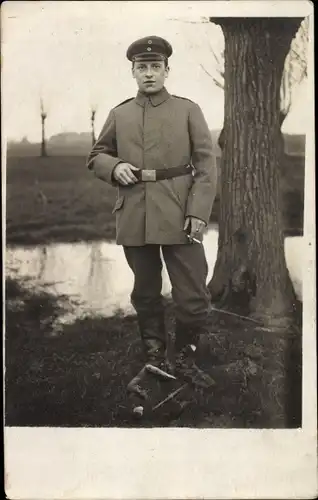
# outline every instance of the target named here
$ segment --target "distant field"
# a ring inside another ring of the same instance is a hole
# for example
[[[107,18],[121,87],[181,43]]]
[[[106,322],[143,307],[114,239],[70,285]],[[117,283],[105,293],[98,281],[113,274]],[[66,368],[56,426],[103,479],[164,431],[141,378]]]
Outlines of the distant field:
[[[18,244],[46,243],[53,241],[71,241],[105,239],[114,238],[115,228],[115,221],[111,211],[116,198],[116,190],[97,179],[85,166],[85,157],[69,157],[55,157],[41,158],[37,157],[13,158],[8,158],[7,179],[7,203],[6,210],[7,230],[6,235],[7,243]]]
[[[115,235],[115,219],[111,212],[116,198],[116,189],[95,178],[85,165],[86,156],[54,156],[45,158],[31,157],[9,157],[7,164],[6,240],[8,244],[25,244],[46,243],[56,241],[72,241],[106,239],[113,239]],[[284,219],[287,232],[298,232],[302,227],[304,176],[304,160],[301,156],[287,157],[281,170],[282,180],[281,179]],[[218,199],[216,199],[211,217],[212,221],[217,221]]]

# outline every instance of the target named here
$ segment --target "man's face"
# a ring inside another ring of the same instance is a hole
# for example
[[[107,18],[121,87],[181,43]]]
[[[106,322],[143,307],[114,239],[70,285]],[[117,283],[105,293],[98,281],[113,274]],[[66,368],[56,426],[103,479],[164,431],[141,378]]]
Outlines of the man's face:
[[[165,80],[167,77],[169,72],[169,68],[165,66],[165,61],[136,61],[133,66],[132,71],[133,77],[136,79],[139,90],[147,94],[153,94],[159,91],[163,88]]]

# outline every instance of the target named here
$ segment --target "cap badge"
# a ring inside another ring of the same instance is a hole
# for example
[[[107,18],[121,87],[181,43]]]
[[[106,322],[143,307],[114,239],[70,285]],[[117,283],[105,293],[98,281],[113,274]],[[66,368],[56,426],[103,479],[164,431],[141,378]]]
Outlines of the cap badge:
[[[152,40],[150,40],[152,39],[148,40],[148,44],[152,44]]]
[[[151,47],[147,47],[147,51],[151,51]]]

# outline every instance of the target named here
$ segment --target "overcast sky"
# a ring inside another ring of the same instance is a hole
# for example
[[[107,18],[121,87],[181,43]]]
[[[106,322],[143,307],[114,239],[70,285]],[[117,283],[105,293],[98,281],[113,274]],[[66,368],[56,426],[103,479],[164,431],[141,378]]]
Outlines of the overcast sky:
[[[210,46],[219,54],[223,46],[223,36],[219,26],[199,22],[204,2],[189,3],[183,2],[62,2],[48,1],[26,2],[6,2],[2,10],[3,105],[3,121],[7,138],[20,139],[26,135],[32,142],[40,139],[39,103],[41,94],[47,111],[47,136],[66,131],[82,132],[90,129],[90,107],[97,105],[96,128],[98,133],[110,108],[136,94],[136,85],[131,76],[131,65],[125,56],[128,45],[137,38],[149,35],[158,35],[164,37],[172,44],[174,52],[170,60],[171,71],[166,86],[170,92],[193,99],[202,107],[210,128],[221,128],[223,120],[223,93],[203,70],[201,64],[212,74],[217,74]],[[285,132],[305,134],[308,121],[308,88],[304,84],[295,95],[293,108],[285,123]]]

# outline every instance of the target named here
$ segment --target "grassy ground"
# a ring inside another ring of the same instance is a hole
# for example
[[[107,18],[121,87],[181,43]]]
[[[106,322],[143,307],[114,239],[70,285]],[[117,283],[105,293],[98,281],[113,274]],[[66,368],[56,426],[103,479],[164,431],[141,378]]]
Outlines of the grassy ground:
[[[101,317],[82,318],[56,332],[55,321],[68,305],[66,297],[57,298],[40,289],[34,290],[29,283],[20,283],[9,278],[6,282],[6,425],[53,426],[139,426],[138,422],[132,420],[127,408],[126,384],[141,366],[136,318],[118,315],[108,319]],[[175,409],[159,412],[154,419],[142,424],[208,427],[294,427],[300,425],[301,385],[301,338],[299,334],[282,335],[257,330],[253,324],[214,313],[210,320],[210,335],[206,338],[201,353],[201,362],[218,383],[211,393],[201,398],[196,394],[192,404],[178,416]],[[94,178],[86,168],[84,157],[56,157],[9,158],[7,172],[7,243],[12,245],[72,241],[109,239],[115,236],[114,218],[111,211],[116,195],[116,190]],[[299,169],[292,176],[290,163],[283,172],[283,203],[289,218],[288,229],[302,227],[303,177]],[[170,305],[167,309],[167,320],[172,332],[172,310]],[[217,202],[211,219],[216,218]]]
[[[283,334],[265,332],[257,329],[252,323],[216,313],[211,316],[210,333],[203,342],[199,361],[217,382],[213,390],[203,395],[199,393],[190,395],[191,404],[180,413],[176,406],[167,405],[150,419],[140,422],[131,418],[125,386],[141,367],[138,334],[135,317],[118,315],[108,319],[100,317],[86,317],[64,326],[57,332],[54,326],[58,317],[68,305],[65,297],[56,298],[42,290],[33,290],[29,283],[20,283],[9,278],[6,283],[6,374],[6,426],[115,426],[119,427],[152,426],[243,428],[296,427],[301,425],[301,336],[297,333]],[[167,305],[167,322],[170,333],[173,325],[172,307]]]
[[[116,197],[116,190],[95,178],[93,174],[85,167],[85,157],[55,157],[41,158],[37,157],[21,158],[10,158],[7,171],[7,226],[6,230],[7,244],[25,244],[104,239],[113,238],[115,233],[115,219],[111,213]]]
[[[85,157],[77,156],[53,156],[48,158],[32,157],[8,157],[7,173],[6,236],[8,244],[29,244],[70,241],[110,239],[115,238],[115,218],[111,213],[116,197],[116,190],[97,179],[93,175],[85,166]],[[282,192],[283,208],[286,232],[290,234],[301,232],[302,224],[303,202],[303,165],[298,157],[289,157],[282,167]],[[217,221],[218,199],[216,199],[210,221]]]

